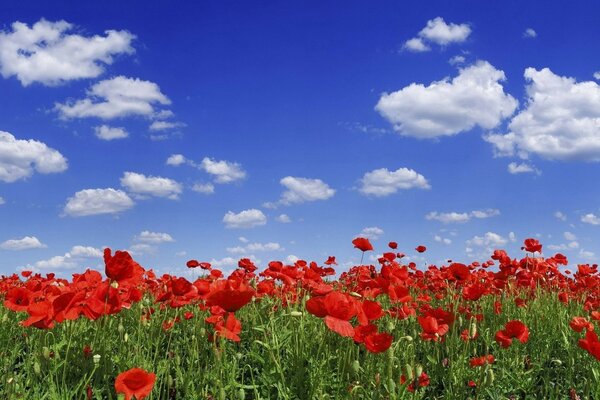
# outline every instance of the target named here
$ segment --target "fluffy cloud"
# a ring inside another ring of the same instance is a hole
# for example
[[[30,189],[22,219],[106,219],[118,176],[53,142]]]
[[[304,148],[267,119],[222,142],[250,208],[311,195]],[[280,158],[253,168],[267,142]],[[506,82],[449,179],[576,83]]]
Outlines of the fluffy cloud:
[[[435,235],[434,238],[435,241],[439,243],[442,243],[446,245],[450,245],[452,242],[452,240],[448,238],[444,238],[438,235]]]
[[[111,127],[106,125],[103,125],[95,127],[95,134],[99,139],[109,141],[111,140],[127,138],[129,135],[125,129],[121,127]]]
[[[58,85],[73,79],[94,78],[104,72],[104,65],[112,64],[114,55],[134,53],[131,43],[135,36],[126,31],[107,30],[104,36],[97,35],[89,37],[68,33],[73,29],[73,25],[65,21],[51,22],[42,19],[30,27],[26,23],[16,22],[12,24],[11,30],[0,32],[0,72],[4,78],[15,76],[25,87],[36,81],[49,86]]]
[[[488,232],[481,236],[475,236],[471,239],[466,241],[466,252],[469,257],[478,257],[485,258],[491,256],[491,255],[495,249],[500,249],[508,243],[507,239],[496,233],[492,232]]]
[[[87,216],[101,214],[114,214],[122,212],[131,208],[134,206],[134,202],[125,192],[111,188],[105,189],[87,189],[79,191],[72,197],[68,199],[63,211],[65,215],[76,217]]]
[[[414,188],[425,189],[429,189],[430,185],[424,176],[411,169],[405,168],[400,168],[394,171],[390,171],[386,168],[381,168],[365,173],[361,180],[361,186],[358,190],[365,195],[372,195],[377,197],[381,197],[393,194],[400,190],[405,190]]]
[[[362,237],[374,240],[376,240],[381,236],[384,234],[384,230],[378,227],[366,227],[357,235],[355,236],[360,237]]]
[[[144,243],[148,243],[157,244],[169,242],[174,242],[172,236],[167,233],[155,232],[147,231],[143,231],[134,238],[135,241]]]
[[[125,172],[120,181],[122,186],[126,188],[130,192],[143,197],[149,195],[159,197],[165,197],[174,200],[178,199],[182,191],[181,184],[173,180],[168,178],[149,176],[132,172]]]
[[[0,205],[1,205],[5,204],[5,200],[1,197],[0,198]]]
[[[548,68],[537,70],[533,68],[526,68],[524,75],[529,83],[526,88],[527,96],[526,107],[513,117],[508,126],[508,134],[489,134],[484,138],[493,145],[497,156],[510,156],[517,155],[526,159],[531,153],[550,160],[600,161],[600,87],[596,82],[588,81],[578,82],[573,78],[556,75]]]
[[[266,243],[250,243],[245,246],[241,246],[229,247],[225,250],[230,253],[237,254],[247,254],[253,252],[279,251],[286,250],[278,243],[274,242],[270,242]]]
[[[231,211],[227,212],[223,218],[226,228],[251,228],[263,225],[265,225],[267,221],[267,217],[265,216],[263,212],[257,209],[248,209],[241,212],[237,214]]]
[[[533,173],[538,174],[539,176],[540,172],[533,165],[526,163],[522,162],[524,163],[511,162],[508,166],[508,172],[512,174]]]
[[[278,222],[283,223],[290,223],[291,221],[290,217],[286,214],[280,214],[276,219]]]
[[[199,193],[206,194],[213,194],[215,191],[214,185],[210,183],[196,183],[192,186],[192,190]]]
[[[154,104],[168,105],[172,102],[161,92],[159,86],[155,83],[134,78],[129,78],[122,76],[101,81],[95,84],[88,90],[86,98],[62,104],[56,103],[55,108],[63,119],[97,117],[105,120],[134,115],[152,117],[156,115]]]
[[[429,20],[424,28],[419,32],[417,37],[407,40],[404,45],[404,48],[410,51],[421,52],[430,50],[429,46],[425,43],[428,42],[435,43],[442,46],[445,46],[451,43],[460,43],[465,41],[471,33],[471,29],[468,24],[464,24],[446,23],[442,17],[436,17],[435,19]]]
[[[11,239],[4,242],[0,244],[0,249],[17,251],[22,250],[41,248],[46,248],[47,246],[41,242],[40,242],[38,238],[34,236],[26,236],[20,239]]]
[[[55,256],[50,258],[50,259],[38,261],[32,265],[28,265],[26,269],[38,270],[49,270],[53,272],[62,269],[81,269],[91,267],[88,265],[84,265],[84,263],[89,263],[91,259],[100,258],[103,256],[103,252],[99,249],[89,246],[82,246],[78,245],[73,247],[70,251],[61,256]]]
[[[582,216],[581,219],[582,222],[593,225],[600,225],[600,217],[599,217],[592,213],[588,213],[588,214]]]
[[[32,139],[28,140],[23,140],[17,139],[11,134],[0,130],[0,181],[9,183],[29,177],[34,173],[34,171],[44,174],[64,172],[67,168],[67,160],[61,153],[41,142]]]
[[[537,37],[537,33],[534,29],[530,28],[528,28],[524,31],[523,36],[523,37],[528,38],[533,38]]]
[[[178,166],[183,164],[187,161],[185,157],[181,154],[171,154],[173,155],[169,156],[166,162],[166,165],[174,166]]]
[[[185,124],[180,122],[162,121],[155,121],[149,126],[149,130],[154,132],[157,131],[161,131],[173,129],[186,126],[185,125]]]
[[[240,164],[226,161],[217,161],[207,157],[205,157],[200,164],[200,168],[214,177],[216,183],[225,184],[244,179],[246,176],[246,172],[242,168]]]
[[[288,176],[280,179],[280,184],[286,188],[279,202],[284,205],[294,204],[322,200],[326,200],[334,196],[336,191],[327,185],[326,183],[319,179],[313,179]]]
[[[491,129],[499,125],[502,120],[512,115],[518,104],[514,98],[505,92],[500,82],[505,80],[504,72],[496,69],[486,61],[479,61],[473,65],[460,69],[459,75],[451,79],[447,78],[427,85],[413,83],[395,92],[383,94],[375,108],[379,113],[391,123],[399,134],[419,138],[431,138],[454,135],[472,129],[476,126],[486,129]]]
[[[567,220],[567,216],[562,212],[561,211],[557,211],[553,214],[554,216],[554,217],[562,221],[566,221]]]
[[[441,222],[445,224],[452,223],[463,223],[467,222],[473,218],[482,219],[489,218],[495,216],[500,215],[500,211],[496,209],[487,209],[485,210],[476,210],[469,212],[464,212],[460,213],[456,212],[452,212],[442,213],[435,211],[429,213],[424,217],[428,220],[435,220]]]

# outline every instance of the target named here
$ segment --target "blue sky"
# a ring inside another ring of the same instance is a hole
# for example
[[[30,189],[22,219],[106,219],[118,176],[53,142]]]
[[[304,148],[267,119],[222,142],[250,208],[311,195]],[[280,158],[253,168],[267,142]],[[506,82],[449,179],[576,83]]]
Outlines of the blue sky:
[[[0,273],[29,269],[67,274],[101,264],[101,248],[129,249],[144,266],[179,274],[190,257],[230,269],[238,258],[248,256],[264,266],[270,260],[299,258],[321,262],[335,254],[342,269],[360,259],[360,252],[352,249],[351,239],[366,234],[381,253],[390,239],[420,265],[451,260],[485,260],[493,248],[505,248],[517,256],[523,239],[538,236],[548,256],[561,251],[573,264],[595,262],[600,247],[597,240],[600,227],[600,101],[599,4],[592,2],[507,2],[487,4],[464,1],[415,3],[385,1],[375,2],[290,2],[190,2],[173,6],[169,1],[92,3],[4,2],[0,10],[0,216]],[[419,257],[413,249],[423,243],[429,250]]]

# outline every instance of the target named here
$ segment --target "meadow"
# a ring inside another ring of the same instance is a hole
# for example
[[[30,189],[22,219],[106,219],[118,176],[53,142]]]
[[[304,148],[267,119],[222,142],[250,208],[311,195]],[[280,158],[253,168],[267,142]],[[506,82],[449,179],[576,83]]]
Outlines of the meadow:
[[[476,399],[600,399],[600,343],[596,334],[600,317],[600,277],[596,264],[571,266],[563,254],[542,257],[542,246],[536,239],[527,239],[518,258],[512,258],[504,250],[496,250],[488,261],[468,264],[449,261],[446,265],[421,267],[406,261],[397,244],[391,241],[375,265],[359,265],[337,273],[335,256],[319,263],[300,260],[291,266],[274,260],[261,271],[248,259],[240,259],[238,268],[228,276],[204,261],[190,260],[187,264],[196,279],[166,275],[159,276],[137,264],[127,252],[104,250],[105,271],[87,270],[68,279],[26,271],[0,278],[0,295],[4,306],[0,308],[0,398],[10,399]],[[374,250],[367,238],[356,238],[353,246],[364,254]],[[426,252],[425,246],[417,246],[416,252]]]

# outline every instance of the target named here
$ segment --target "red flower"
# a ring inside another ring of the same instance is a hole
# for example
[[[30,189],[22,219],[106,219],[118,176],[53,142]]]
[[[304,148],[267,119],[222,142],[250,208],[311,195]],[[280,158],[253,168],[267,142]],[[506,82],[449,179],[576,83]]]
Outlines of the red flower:
[[[436,341],[440,339],[444,335],[448,332],[449,328],[449,324],[440,324],[436,318],[432,316],[419,316],[418,321],[423,331],[420,336],[425,340],[432,340]]]
[[[426,251],[426,247],[422,245],[420,245],[415,248],[415,249],[417,252],[422,253]]]
[[[527,326],[518,320],[513,320],[505,323],[505,329],[497,332],[495,336],[495,340],[504,348],[508,348],[512,343],[512,339],[515,338],[522,343],[526,343],[528,341],[529,333]]]
[[[420,376],[409,384],[407,388],[407,390],[411,393],[415,391],[415,384],[416,384],[420,387],[424,387],[429,385],[430,384],[430,380],[428,375],[424,372],[422,372]],[[405,375],[401,375],[400,379],[400,383],[404,385],[407,381],[407,377],[406,379]]]
[[[215,324],[215,330],[217,331],[218,335],[235,342],[241,342],[239,335],[242,326],[240,321],[235,318],[234,313],[229,313],[227,318],[224,323],[222,319]]]
[[[195,268],[199,266],[201,264],[196,260],[189,260],[186,264],[187,267],[190,268]]]
[[[31,292],[25,288],[21,287],[14,287],[7,292],[5,298],[4,306],[9,309],[16,312],[21,311],[26,311],[29,305],[31,296]]]
[[[372,251],[373,247],[367,238],[358,237],[360,238],[355,238],[352,242],[355,248],[357,248],[363,252],[368,251]]]
[[[593,331],[594,329],[594,325],[585,318],[583,317],[573,317],[569,324],[572,329],[577,332],[581,332],[585,329],[588,331]]]
[[[541,253],[542,249],[542,246],[537,239],[531,238],[529,238],[524,241],[524,246],[521,248],[527,252],[531,252],[532,253],[537,252]]]
[[[115,388],[116,392],[125,394],[125,400],[130,400],[133,398],[140,400],[146,398],[152,390],[157,376],[153,373],[149,373],[139,368],[133,368],[124,372],[123,372],[117,376],[115,383]]]
[[[450,278],[457,281],[461,281],[468,280],[470,276],[470,269],[465,264],[459,263],[453,263],[449,266],[448,270],[450,275]]]
[[[484,356],[479,357],[475,357],[471,358],[469,363],[472,368],[482,366],[486,364],[490,364],[494,363],[495,359],[494,355],[489,354]]]
[[[586,331],[586,339],[580,339],[578,343],[581,348],[589,352],[595,358],[600,361],[600,343],[597,334],[593,331]]]
[[[255,293],[254,289],[253,289],[241,280],[227,279],[229,280],[218,280],[213,282],[210,287],[210,291],[205,299],[208,306],[218,305],[225,310],[230,312],[234,312],[241,308],[245,305],[250,302]]]
[[[388,333],[376,333],[368,335],[364,338],[364,344],[368,351],[374,353],[379,353],[388,350],[391,345],[393,341],[393,336]]]
[[[392,249],[397,249],[397,242],[394,242],[392,241],[388,243],[388,246]]]
[[[335,257],[336,256],[329,256],[327,260],[323,263],[326,265],[337,265],[337,263]]]
[[[116,251],[113,257],[111,254],[111,248],[105,248],[104,252],[105,272],[107,277],[115,281],[121,281],[130,279],[135,277],[136,274],[140,272],[141,266],[133,260],[130,254],[126,251]]]

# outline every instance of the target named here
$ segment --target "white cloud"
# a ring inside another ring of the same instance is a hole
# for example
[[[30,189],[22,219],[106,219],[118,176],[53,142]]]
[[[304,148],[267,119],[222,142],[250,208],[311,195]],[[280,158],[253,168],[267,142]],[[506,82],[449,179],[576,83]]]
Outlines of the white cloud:
[[[247,254],[251,252],[281,251],[285,250],[279,243],[273,242],[266,243],[250,243],[245,246],[241,246],[229,247],[226,250],[227,252],[235,254]]]
[[[524,163],[511,162],[508,166],[508,172],[512,174],[533,173],[538,174],[539,176],[540,172],[533,165],[523,162]]]
[[[257,209],[248,209],[236,214],[236,213],[230,211],[225,214],[223,221],[225,224],[226,228],[251,228],[259,226],[265,225],[267,221],[267,217],[265,216],[263,212]]]
[[[556,75],[548,68],[537,70],[533,68],[526,68],[524,75],[529,83],[526,87],[527,95],[526,107],[513,117],[508,126],[508,133],[487,135],[484,139],[493,144],[497,156],[511,156],[516,155],[526,159],[531,153],[546,159],[557,160],[600,161],[600,87],[596,82],[588,81],[578,82],[573,78]]]
[[[170,100],[161,92],[159,86],[155,83],[134,78],[129,78],[122,76],[118,76],[111,79],[101,81],[93,85],[87,93],[87,98],[62,104],[56,103],[55,107],[62,119],[97,117],[105,120],[134,115],[150,117],[154,116],[156,112],[154,106],[157,103],[164,105],[170,104]]]
[[[557,211],[553,214],[554,216],[554,217],[562,221],[566,221],[567,220],[567,216],[563,213],[561,211]]]
[[[473,218],[482,219],[489,218],[495,216],[500,215],[500,211],[496,209],[487,209],[483,210],[476,210],[469,212],[451,212],[443,213],[435,211],[429,213],[424,217],[428,220],[435,220],[441,222],[445,224],[452,223],[463,223],[467,222]]]
[[[444,238],[438,235],[435,235],[434,238],[435,241],[441,243],[445,244],[446,245],[450,245],[452,242],[452,240],[448,238]]]
[[[579,243],[576,241],[572,241],[566,244],[554,245],[548,245],[548,249],[555,251],[568,251],[573,250],[579,248]]]
[[[0,205],[6,204],[5,203],[5,202],[4,198],[0,197]]]
[[[414,52],[426,52],[431,50],[431,48],[426,44],[425,43],[422,38],[415,37],[406,41],[403,46],[404,49]]]
[[[390,171],[386,168],[381,168],[365,173],[361,180],[360,192],[366,195],[372,195],[377,197],[381,197],[393,194],[400,190],[405,190],[414,188],[429,189],[430,185],[424,176],[411,169],[405,168],[400,168],[394,171]]]
[[[575,241],[577,240],[577,236],[574,233],[566,231],[563,235],[566,240],[571,241]]]
[[[169,156],[166,162],[166,165],[177,166],[184,164],[188,160],[181,154],[171,154],[173,155]]]
[[[41,242],[40,242],[38,238],[34,236],[26,236],[20,239],[13,239],[7,240],[0,244],[0,249],[18,251],[22,250],[42,248],[46,248],[47,246]]]
[[[435,43],[442,46],[445,46],[451,43],[460,43],[465,41],[471,33],[471,29],[468,24],[456,24],[452,23],[448,24],[441,17],[437,17],[428,21],[426,26],[418,33],[418,37],[412,38],[405,42],[404,46],[407,50],[421,52],[430,50],[426,43],[427,42]]]
[[[593,225],[600,225],[600,217],[599,217],[592,213],[588,213],[588,214],[582,216],[581,219],[582,222]]]
[[[237,267],[238,263],[238,260],[231,257],[226,257],[219,260],[214,259],[211,259],[209,263],[210,263],[212,267],[216,268],[233,267]]]
[[[156,232],[146,231],[142,231],[139,235],[135,236],[134,240],[138,242],[157,244],[168,242],[174,242],[172,236],[167,233]]]
[[[600,80],[600,71],[596,71],[593,75],[594,79],[599,80]]]
[[[110,140],[127,138],[129,135],[125,129],[121,127],[111,127],[106,125],[102,125],[94,128],[95,130],[95,134],[99,139],[108,141]]]
[[[162,121],[155,121],[149,126],[149,130],[154,132],[157,131],[161,131],[173,129],[186,126],[185,124],[180,122]]]
[[[285,260],[286,264],[291,265],[295,264],[299,259],[300,258],[295,255],[291,254],[287,256]]]
[[[449,63],[452,65],[464,64],[466,60],[466,59],[464,56],[460,55],[456,55],[449,59]]]
[[[215,191],[214,185],[210,183],[196,183],[192,186],[192,190],[199,193],[206,194],[213,194]]]
[[[200,168],[214,177],[216,183],[225,184],[244,179],[246,176],[246,172],[242,168],[240,164],[223,160],[219,161],[206,157],[205,157],[200,164]]]
[[[157,247],[152,245],[148,243],[135,243],[128,248],[128,250],[132,255],[136,256],[148,254],[156,254],[158,249],[157,248]]]
[[[328,184],[319,179],[314,179],[288,176],[280,179],[280,184],[287,189],[282,193],[281,198],[277,203],[268,203],[264,206],[271,208],[275,208],[278,204],[287,205],[296,204],[321,200],[326,200],[334,196],[336,190],[331,188]]]
[[[528,38],[533,38],[537,37],[537,33],[534,29],[530,28],[528,28],[524,31],[523,36],[523,37]]]
[[[362,237],[374,240],[376,240],[381,236],[384,234],[384,230],[378,227],[366,227],[357,235],[355,236],[360,237]]]
[[[182,191],[181,184],[173,180],[168,178],[149,176],[132,172],[125,172],[120,181],[122,186],[132,193],[142,196],[142,197],[148,195],[159,197],[165,197],[174,200],[178,199]]]
[[[515,233],[511,231],[508,236],[511,243],[512,242],[516,242],[516,237]]]
[[[597,261],[597,259],[595,253],[581,249],[579,253],[579,257],[583,259],[593,261]]]
[[[73,217],[87,216],[101,214],[114,214],[122,212],[131,208],[134,206],[134,202],[125,192],[111,188],[105,189],[87,189],[79,191],[74,196],[69,198],[64,208],[64,214]]]
[[[106,30],[105,36],[97,35],[89,37],[69,33],[75,26],[65,21],[52,22],[41,19],[30,28],[26,23],[14,22],[9,31],[0,31],[0,72],[5,79],[15,75],[24,87],[36,82],[51,86],[62,84],[70,80],[96,77],[104,72],[104,65],[112,64],[114,55],[123,54],[129,54],[134,52],[131,43],[135,36],[126,31]]]
[[[103,252],[99,249],[93,247],[76,245],[72,247],[71,251],[65,253],[64,255],[51,257],[50,259],[38,261],[32,265],[28,265],[25,269],[40,270],[49,270],[53,272],[62,269],[81,269],[91,267],[88,265],[84,265],[84,263],[89,263],[91,259],[102,258]]]
[[[278,222],[283,223],[290,223],[291,221],[290,217],[286,214],[280,214],[276,219]]]
[[[382,94],[375,108],[383,117],[389,121],[400,135],[421,138],[434,138],[442,136],[449,136],[473,129],[476,125],[484,129],[492,129],[499,125],[502,120],[512,115],[518,103],[513,97],[506,93],[500,82],[505,80],[504,72],[496,69],[486,61],[479,61],[474,64],[459,70],[459,75],[451,79],[447,78],[427,85],[413,83],[395,92]]]
[[[483,258],[490,257],[495,249],[499,249],[508,243],[507,239],[496,233],[492,232],[488,232],[481,236],[475,236],[471,239],[466,241],[466,252],[469,257],[476,257]]]
[[[68,166],[66,158],[61,153],[41,142],[32,139],[28,140],[17,139],[11,134],[0,130],[0,181],[9,183],[30,177],[35,172],[44,174],[64,172]]]
[[[237,239],[241,242],[243,243],[247,243],[250,241],[245,237],[241,236]]]

